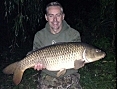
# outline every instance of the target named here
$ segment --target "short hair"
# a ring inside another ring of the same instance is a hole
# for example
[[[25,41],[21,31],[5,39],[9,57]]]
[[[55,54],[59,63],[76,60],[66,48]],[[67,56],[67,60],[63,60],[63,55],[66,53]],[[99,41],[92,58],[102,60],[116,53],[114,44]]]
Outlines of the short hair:
[[[63,12],[63,7],[62,6],[59,2],[55,1],[57,2],[52,2],[47,5],[46,8],[46,15],[48,12],[48,7],[53,6],[59,6],[61,9],[62,14]]]

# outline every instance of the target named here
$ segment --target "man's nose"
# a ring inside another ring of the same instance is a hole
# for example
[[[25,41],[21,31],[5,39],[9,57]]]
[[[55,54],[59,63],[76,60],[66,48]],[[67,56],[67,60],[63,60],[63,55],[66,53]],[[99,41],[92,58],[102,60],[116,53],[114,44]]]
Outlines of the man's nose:
[[[55,16],[54,15],[53,21],[57,21],[57,17]]]

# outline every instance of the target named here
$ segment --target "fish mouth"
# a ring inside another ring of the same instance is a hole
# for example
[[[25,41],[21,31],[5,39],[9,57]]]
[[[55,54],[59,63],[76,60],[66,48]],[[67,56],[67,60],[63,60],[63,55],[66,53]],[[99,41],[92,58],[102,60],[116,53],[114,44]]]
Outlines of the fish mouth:
[[[106,53],[104,52],[101,53],[101,58],[104,58],[106,55]]]
[[[104,52],[102,57],[103,59],[106,55],[106,53]]]

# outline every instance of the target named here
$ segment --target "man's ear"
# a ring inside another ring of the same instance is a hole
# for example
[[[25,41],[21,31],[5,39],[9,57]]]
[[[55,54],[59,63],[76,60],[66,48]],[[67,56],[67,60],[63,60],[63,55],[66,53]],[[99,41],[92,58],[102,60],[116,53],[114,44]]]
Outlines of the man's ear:
[[[47,16],[45,13],[45,17],[46,21],[48,21]]]
[[[63,21],[65,17],[65,16],[64,12],[63,15]]]

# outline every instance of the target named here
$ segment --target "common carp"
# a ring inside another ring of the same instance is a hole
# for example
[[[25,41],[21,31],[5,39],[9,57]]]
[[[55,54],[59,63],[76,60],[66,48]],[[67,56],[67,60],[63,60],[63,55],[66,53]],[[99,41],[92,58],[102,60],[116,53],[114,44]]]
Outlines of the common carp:
[[[72,69],[70,68],[78,69],[82,67],[87,63],[93,62],[101,59],[105,57],[106,53],[97,48],[85,43],[79,42],[63,42],[65,43],[60,43],[52,45],[47,46],[39,49],[31,53],[24,58],[20,61],[13,63],[7,66],[3,71],[3,73],[8,74],[13,74],[13,80],[16,85],[18,85],[20,82],[22,78],[24,71],[29,68],[33,68],[34,66],[35,65],[39,63],[43,64],[47,70],[52,71],[60,71],[56,73],[58,78],[59,76],[65,74],[67,68],[68,69]]]

